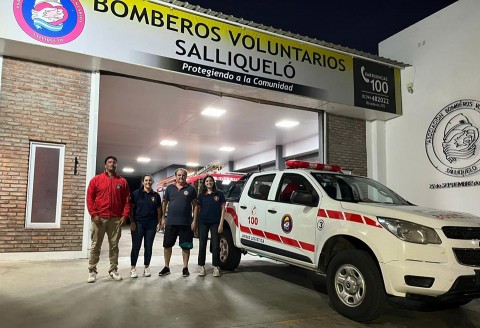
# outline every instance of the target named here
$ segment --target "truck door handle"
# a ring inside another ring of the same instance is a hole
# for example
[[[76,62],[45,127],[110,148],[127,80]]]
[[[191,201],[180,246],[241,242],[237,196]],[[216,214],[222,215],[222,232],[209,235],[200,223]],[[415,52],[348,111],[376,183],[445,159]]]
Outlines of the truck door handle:
[[[273,214],[277,213],[277,211],[272,209],[269,209],[268,212]]]
[[[247,206],[240,206],[241,209],[247,209]]]

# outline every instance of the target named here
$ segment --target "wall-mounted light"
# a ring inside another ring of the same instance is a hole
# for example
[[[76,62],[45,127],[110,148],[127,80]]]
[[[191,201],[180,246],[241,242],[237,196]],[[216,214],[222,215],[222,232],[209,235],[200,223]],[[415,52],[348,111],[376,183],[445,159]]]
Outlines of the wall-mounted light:
[[[193,162],[190,162],[186,163],[186,166],[189,167],[198,167],[199,165],[199,163]]]
[[[126,167],[121,170],[125,173],[133,173],[135,170],[134,169],[129,167]]]
[[[78,159],[79,158],[75,157],[74,162],[74,175],[77,175],[78,173],[77,166],[78,168],[79,161],[78,163]]]
[[[231,152],[231,151],[235,150],[235,148],[226,146],[219,148],[219,151],[227,152]]]
[[[409,82],[411,83],[407,83],[406,86],[407,90],[409,93],[413,93],[414,92],[413,87],[414,83],[413,85],[413,82]]]
[[[408,92],[411,94],[414,92],[414,84],[415,80],[416,70],[414,66],[407,66],[403,71],[401,77],[402,81],[405,81],[405,86]]]

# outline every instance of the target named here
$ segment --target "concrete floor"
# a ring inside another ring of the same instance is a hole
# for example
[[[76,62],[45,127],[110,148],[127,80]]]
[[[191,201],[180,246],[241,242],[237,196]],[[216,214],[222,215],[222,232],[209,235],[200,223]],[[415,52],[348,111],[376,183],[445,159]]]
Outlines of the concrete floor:
[[[128,277],[130,261],[129,256],[131,242],[129,229],[124,229],[120,245],[119,271],[125,278],[118,283],[107,276],[108,260],[106,240],[102,248],[98,280],[91,285],[86,282],[88,274],[87,259],[46,261],[0,261],[0,328],[19,327],[63,327],[220,327],[367,327],[480,327],[480,300],[475,301],[459,309],[444,311],[433,311],[421,310],[403,302],[395,301],[381,318],[367,325],[354,322],[339,315],[330,307],[324,284],[324,278],[309,271],[248,255],[243,257],[239,268],[234,272],[226,272],[219,279],[212,276],[211,258],[207,257],[207,277],[197,277],[198,239],[194,240],[195,247],[190,258],[190,278],[181,277],[182,262],[180,249],[175,245],[171,264],[172,275],[160,278],[157,273],[163,266],[162,234],[157,234],[151,266],[153,277],[132,279]],[[138,265],[139,273],[143,273],[143,265]],[[143,257],[139,257],[139,264],[143,264]]]

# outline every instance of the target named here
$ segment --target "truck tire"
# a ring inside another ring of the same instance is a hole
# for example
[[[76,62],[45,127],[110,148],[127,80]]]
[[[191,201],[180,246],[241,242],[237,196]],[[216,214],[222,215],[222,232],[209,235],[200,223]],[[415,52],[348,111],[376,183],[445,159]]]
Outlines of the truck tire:
[[[241,250],[235,246],[233,240],[231,232],[228,228],[221,235],[219,239],[220,257],[220,268],[223,270],[235,270],[239,265],[241,258]]]
[[[326,285],[328,294],[333,307],[337,312],[346,317],[359,322],[366,322],[374,320],[382,315],[387,305],[387,296],[384,289],[383,280],[376,263],[367,252],[355,249],[341,252],[335,255],[330,262],[327,269]]]

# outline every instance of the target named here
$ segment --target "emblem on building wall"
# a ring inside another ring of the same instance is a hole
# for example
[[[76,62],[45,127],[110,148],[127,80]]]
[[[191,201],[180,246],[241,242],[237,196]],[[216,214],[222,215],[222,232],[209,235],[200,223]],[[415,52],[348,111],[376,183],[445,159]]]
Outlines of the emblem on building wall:
[[[466,177],[478,173],[480,169],[480,102],[469,99],[464,99],[453,102],[445,107],[434,117],[427,130],[425,141],[426,152],[430,161],[435,168],[444,174],[457,177]]]
[[[80,0],[13,0],[13,10],[17,22],[24,32],[34,39],[41,42],[49,44],[64,44],[72,41],[78,37],[83,30],[85,23],[85,13],[81,4]]]

